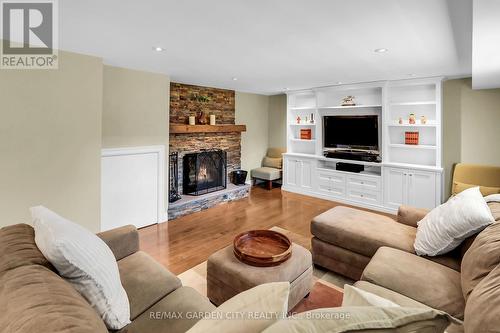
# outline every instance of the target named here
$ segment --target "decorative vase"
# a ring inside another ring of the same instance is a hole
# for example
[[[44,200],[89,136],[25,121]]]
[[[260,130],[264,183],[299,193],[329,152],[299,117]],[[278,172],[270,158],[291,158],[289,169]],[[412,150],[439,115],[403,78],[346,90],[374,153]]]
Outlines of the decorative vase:
[[[206,115],[205,112],[201,111],[197,112],[197,118],[198,124],[202,125],[206,125],[207,123]]]
[[[212,114],[208,117],[210,117],[210,125],[216,125],[216,119],[215,115]]]
[[[409,124],[414,124],[416,123],[416,119],[414,114],[412,112],[409,116]]]
[[[421,120],[420,118],[421,124],[426,124],[427,122],[427,118],[425,116],[421,116]]]
[[[195,116],[189,116],[189,125],[194,125],[196,124],[196,120]]]
[[[403,118],[401,117],[399,117],[398,123],[401,124],[403,124]]]

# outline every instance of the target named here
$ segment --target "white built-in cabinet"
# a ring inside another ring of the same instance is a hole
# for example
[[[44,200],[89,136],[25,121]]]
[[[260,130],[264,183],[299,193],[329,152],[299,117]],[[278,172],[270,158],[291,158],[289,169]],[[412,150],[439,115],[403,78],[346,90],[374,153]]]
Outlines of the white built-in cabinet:
[[[408,205],[421,208],[433,208],[440,204],[440,177],[434,172],[410,169],[387,167],[384,170],[384,177],[386,186],[384,193],[386,207],[396,209],[401,205]]]
[[[429,78],[395,81],[385,81],[315,88],[287,93],[287,152],[284,156],[284,171],[283,186],[284,190],[394,213],[401,204],[425,208],[434,208],[443,201],[442,190],[443,178],[441,141],[442,127],[441,86],[442,78]],[[369,162],[332,159],[323,156],[323,118],[327,115],[379,115],[379,150],[382,158],[381,162]],[[336,162],[344,162],[365,165],[365,171],[361,173],[354,173],[336,170]],[[419,145],[404,144],[406,131],[419,132]],[[355,96],[356,106],[341,106],[342,97]],[[312,138],[309,140],[300,138],[300,129],[311,129]],[[409,123],[409,116],[412,112],[416,118],[416,123]]]
[[[312,161],[308,159],[300,159],[291,157],[287,157],[284,164],[286,169],[285,172],[285,183],[290,187],[298,189],[312,189],[313,185],[312,186],[313,170]]]

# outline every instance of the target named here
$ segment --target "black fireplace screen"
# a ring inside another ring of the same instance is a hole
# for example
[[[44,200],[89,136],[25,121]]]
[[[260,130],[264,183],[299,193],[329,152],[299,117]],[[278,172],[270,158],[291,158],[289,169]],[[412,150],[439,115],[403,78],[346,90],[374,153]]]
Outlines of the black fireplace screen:
[[[182,198],[179,194],[178,177],[178,154],[179,153],[176,152],[169,154],[169,202],[172,203]]]
[[[201,152],[186,154],[183,158],[183,194],[199,195],[221,190],[226,188],[227,176],[227,171],[226,152],[221,150],[206,150]]]

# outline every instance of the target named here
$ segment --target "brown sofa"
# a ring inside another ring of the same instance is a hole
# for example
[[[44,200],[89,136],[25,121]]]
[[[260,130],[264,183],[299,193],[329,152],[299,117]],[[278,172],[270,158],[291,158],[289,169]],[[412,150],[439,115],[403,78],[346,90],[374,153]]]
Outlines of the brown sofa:
[[[461,331],[465,328],[465,332],[499,332],[500,318],[500,203],[490,203],[489,206],[497,222],[489,226],[476,236],[464,241],[462,245],[447,255],[435,257],[421,257],[414,254],[413,244],[415,239],[417,222],[427,214],[426,210],[401,206],[396,220],[386,216],[346,207],[336,207],[314,218],[311,224],[313,263],[359,281],[354,284],[358,287],[386,298],[404,306],[429,306],[447,312],[456,318],[464,321],[464,327],[456,325],[448,329],[448,333]],[[462,182],[470,184],[464,176],[465,171],[474,174],[479,185],[486,186],[492,185],[479,182],[477,174],[483,171],[481,166],[457,165],[454,176],[459,175]],[[494,171],[500,181],[500,167],[489,169],[489,178]]]
[[[44,257],[35,244],[33,227],[25,224],[18,224],[0,229],[0,310],[0,333],[21,332],[44,332],[89,333],[108,332],[103,322],[97,313],[71,285],[58,275],[56,270]],[[211,311],[215,308],[207,299],[190,287],[183,287],[179,279],[145,253],[139,250],[139,236],[134,226],[128,226],[97,234],[106,242],[113,252],[117,260],[122,284],[129,298],[132,323],[118,332],[160,333],[184,332],[196,323],[197,319],[188,319],[187,312],[202,312]],[[168,316],[173,313],[180,314],[183,318],[172,316]]]

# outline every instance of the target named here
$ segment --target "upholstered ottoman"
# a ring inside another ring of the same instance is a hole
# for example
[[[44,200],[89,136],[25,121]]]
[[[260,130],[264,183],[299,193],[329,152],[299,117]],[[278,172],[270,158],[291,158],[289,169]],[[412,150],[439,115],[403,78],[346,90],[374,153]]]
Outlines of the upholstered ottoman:
[[[261,284],[272,282],[279,282],[290,281],[290,293],[288,307],[289,311],[301,300],[310,293],[312,282],[312,276],[313,270],[311,253],[306,249],[294,243],[292,245],[292,256],[285,262],[280,265],[272,267],[256,267],[248,265],[239,261],[233,253],[233,246],[231,245],[220,250],[209,257],[207,264],[207,296],[214,304],[219,305],[230,298],[241,292]]]
[[[413,253],[413,245],[416,233],[416,228],[396,221],[387,216],[342,206],[337,206],[315,217],[311,223],[311,233],[313,234],[312,247],[313,263],[356,280],[360,278],[363,271],[373,256],[380,247],[386,246]]]

